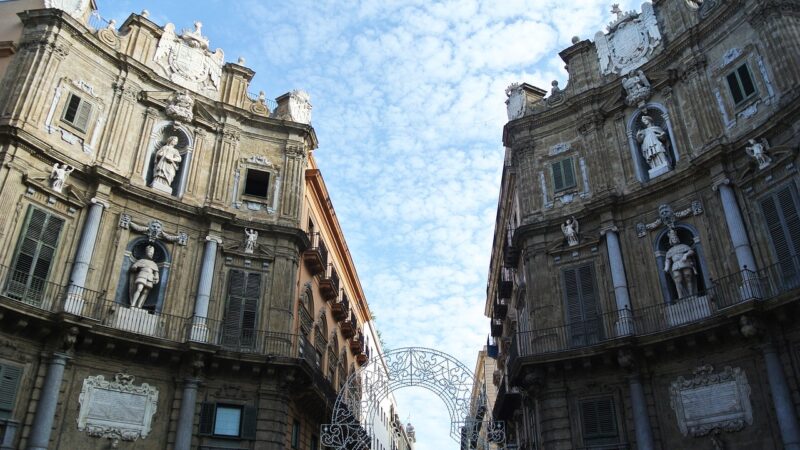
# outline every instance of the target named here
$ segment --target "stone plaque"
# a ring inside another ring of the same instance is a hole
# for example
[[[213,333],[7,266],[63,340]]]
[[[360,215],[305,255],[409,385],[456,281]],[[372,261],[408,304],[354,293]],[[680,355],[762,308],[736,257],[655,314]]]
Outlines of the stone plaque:
[[[750,390],[745,373],[739,368],[726,367],[721,373],[713,373],[713,367],[709,365],[698,367],[694,372],[694,377],[688,379],[680,377],[670,385],[671,407],[675,410],[679,428],[684,436],[700,437],[715,431],[739,431],[746,425],[752,424],[752,410],[749,398]]]
[[[84,380],[79,400],[80,408],[78,419],[78,430],[87,432],[90,436],[110,438],[116,440],[133,441],[139,438],[144,438],[150,433],[152,418],[157,408],[158,390],[145,383],[138,386],[133,385],[134,376],[118,373],[113,381],[105,380],[103,375],[89,377]]]

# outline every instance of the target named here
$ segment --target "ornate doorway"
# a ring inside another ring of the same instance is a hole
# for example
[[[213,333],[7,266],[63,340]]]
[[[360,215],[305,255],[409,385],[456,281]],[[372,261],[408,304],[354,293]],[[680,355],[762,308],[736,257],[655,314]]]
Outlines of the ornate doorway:
[[[471,397],[474,380],[473,374],[464,364],[447,354],[433,349],[417,347],[406,347],[385,352],[383,361],[372,361],[350,375],[338,395],[330,423],[321,426],[321,444],[337,450],[353,449],[358,450],[369,449],[372,441],[371,431],[376,409],[381,401],[397,389],[408,387],[422,387],[438,395],[446,405],[450,418],[450,436],[461,444],[462,449],[482,448],[505,449],[505,427],[503,422],[491,420],[491,412],[487,408],[485,395],[478,395],[474,405]]]

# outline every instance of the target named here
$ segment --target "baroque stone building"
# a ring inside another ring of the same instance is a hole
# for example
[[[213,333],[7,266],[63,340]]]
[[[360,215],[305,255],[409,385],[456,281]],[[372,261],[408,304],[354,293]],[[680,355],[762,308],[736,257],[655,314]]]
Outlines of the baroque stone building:
[[[330,418],[338,387],[370,358],[361,329],[371,316],[342,233],[311,152],[317,147],[308,94],[292,91],[273,102],[247,92],[254,73],[240,61],[226,64],[222,49],[213,50],[199,23],[189,30],[154,23],[145,11],[130,16],[120,25],[102,21],[92,0],[18,0],[0,2],[0,209],[0,426],[0,448],[163,448],[319,449],[319,429]]]
[[[491,262],[486,312],[499,345],[495,418],[507,421],[509,442],[523,449],[800,448],[797,409],[800,398],[800,329],[795,322],[800,294],[800,197],[797,155],[800,136],[800,12],[797,1],[774,0],[654,1],[628,13],[613,6],[614,20],[591,40],[575,39],[560,55],[566,64],[570,80],[562,90],[555,81],[550,92],[527,84],[514,84],[507,89],[509,121],[502,132],[506,153]]]

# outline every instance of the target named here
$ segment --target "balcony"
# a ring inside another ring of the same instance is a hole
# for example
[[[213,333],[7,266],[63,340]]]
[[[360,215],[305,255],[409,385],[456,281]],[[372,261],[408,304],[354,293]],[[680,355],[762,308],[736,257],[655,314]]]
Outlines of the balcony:
[[[368,362],[369,358],[369,349],[367,348],[364,353],[360,353],[356,355],[356,362],[361,366],[365,365]]]
[[[349,345],[351,352],[355,355],[361,354],[364,350],[364,343],[362,335],[359,333],[357,337],[350,339]]]
[[[340,325],[340,330],[342,335],[345,339],[349,339],[356,335],[357,327],[357,320],[354,314],[351,312],[349,320],[344,320]]]
[[[328,265],[325,271],[321,276],[319,283],[319,287],[321,294],[327,302],[336,299],[339,292],[339,277],[332,263]]]
[[[676,331],[695,326],[699,327],[713,323],[716,318],[725,318],[761,307],[769,308],[771,304],[778,304],[780,300],[791,301],[793,297],[782,295],[800,287],[800,258],[795,258],[754,272],[746,269],[718,279],[704,294],[686,297],[670,304],[662,304],[634,310],[622,310],[600,315],[590,320],[556,327],[521,331],[515,335],[510,354],[509,367],[513,365],[516,359],[522,360],[541,355],[549,355],[598,346],[614,345],[614,342],[648,338],[656,340],[673,336]],[[497,319],[493,319],[492,325],[493,335]]]
[[[494,301],[493,317],[499,319],[503,320],[506,318],[508,310],[508,300],[504,298],[497,298],[495,302]]]
[[[324,271],[327,265],[327,250],[319,232],[314,232],[309,234],[309,239],[311,243],[310,247],[303,252],[303,260],[305,263],[312,276],[314,276]]]
[[[503,262],[506,267],[513,268],[517,267],[519,263],[519,259],[521,255],[521,251],[518,247],[514,245],[513,240],[514,229],[508,227],[506,242],[503,251],[503,255],[504,259]]]
[[[339,301],[331,304],[331,313],[334,319],[338,322],[344,321],[349,317],[350,313],[349,302],[346,295],[343,292]]]
[[[502,268],[499,275],[498,284],[498,297],[505,299],[510,299],[513,291],[513,281],[514,279],[512,270],[507,268]]]
[[[493,337],[497,337],[502,336],[503,330],[503,320],[495,318],[491,319],[491,326],[490,324],[491,332],[491,336]]]

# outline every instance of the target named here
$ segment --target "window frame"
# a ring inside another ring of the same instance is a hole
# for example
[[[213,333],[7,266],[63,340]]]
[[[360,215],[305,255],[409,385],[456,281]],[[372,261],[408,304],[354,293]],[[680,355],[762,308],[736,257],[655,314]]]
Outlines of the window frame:
[[[198,431],[198,436],[206,436],[219,439],[240,440],[256,440],[256,429],[258,410],[256,406],[248,404],[222,400],[224,401],[211,401],[201,403]],[[226,408],[237,408],[240,410],[239,423],[239,430],[237,435],[216,434],[217,409],[221,407]]]
[[[800,194],[795,183],[791,181],[775,187],[760,197],[757,202],[763,225],[769,240],[769,247],[775,264],[780,267],[779,271],[781,278],[781,282],[789,286],[800,286],[800,236],[791,236],[791,225],[787,222],[785,212],[780,204],[780,194],[787,191],[796,216],[800,216]],[[789,254],[789,258],[781,259],[779,250],[774,239],[771,221],[767,216],[764,205],[767,200],[772,200],[776,209],[778,222],[782,236],[785,240],[784,244]]]
[[[755,78],[747,60],[744,60],[733,69],[726,73],[723,78],[728,88],[728,92],[735,108],[738,108],[749,103],[749,100],[758,96],[758,87]],[[740,73],[743,68],[748,77],[753,89],[751,93],[747,94],[744,87]],[[738,101],[736,101],[734,90],[734,86],[731,85],[730,79],[731,75],[736,80],[736,88],[740,90],[740,95],[743,97]]]
[[[243,198],[247,198],[260,199],[265,201],[269,200],[272,183],[273,174],[269,171],[253,167],[245,167],[244,182],[242,193]],[[255,194],[247,192],[249,176],[251,172],[261,174],[266,176],[266,185],[263,195]]]
[[[550,163],[550,176],[553,187],[554,194],[560,193],[572,189],[577,188],[577,179],[575,171],[574,157],[570,156],[559,159]],[[564,169],[564,163],[569,161],[570,172],[571,176],[571,184],[566,184],[566,172]],[[562,186],[559,187],[556,181],[556,169],[557,167],[562,181]]]
[[[606,339],[603,327],[602,301],[600,289],[597,280],[597,270],[593,261],[587,261],[577,265],[562,268],[560,274],[562,303],[564,308],[564,322],[568,329],[567,333],[570,347],[583,347],[601,342]],[[568,285],[568,272],[574,272],[576,300],[581,308],[581,320],[577,321],[571,320],[570,299]],[[586,305],[586,294],[583,289],[587,281],[591,283],[594,306]],[[581,274],[583,269],[588,269],[589,274]],[[583,275],[589,276],[588,280],[584,280]],[[594,328],[590,325],[594,323]],[[581,341],[584,343],[575,343]]]
[[[598,448],[607,448],[611,446],[622,444],[623,437],[621,432],[619,412],[616,395],[606,394],[579,398],[577,402],[577,407],[578,419],[581,432],[581,443],[583,447],[587,449]],[[589,436],[584,418],[585,406],[590,403],[597,404],[602,401],[607,401],[610,405],[612,410],[608,417],[613,418],[613,426],[616,434],[612,437],[611,432],[605,433],[596,433]]]
[[[16,406],[25,370],[24,366],[13,364],[9,364],[4,362],[0,362],[0,393],[3,392],[4,379],[7,375],[7,371],[13,374],[11,378],[13,381],[13,392],[9,395],[8,402],[8,408],[2,407],[3,403],[0,403],[0,420],[5,420],[12,419]],[[0,397],[0,401],[4,399]]]
[[[70,91],[64,104],[60,119],[62,123],[67,125],[74,130],[82,134],[87,134],[90,128],[91,120],[96,106],[90,101],[88,101],[84,95],[80,95],[72,91]],[[66,117],[71,105],[73,98],[77,98],[79,102],[76,108],[74,118],[71,120]],[[86,114],[85,123],[81,125],[81,124],[78,120],[81,114],[81,110],[84,105],[88,105],[88,111]]]

